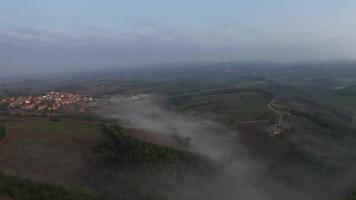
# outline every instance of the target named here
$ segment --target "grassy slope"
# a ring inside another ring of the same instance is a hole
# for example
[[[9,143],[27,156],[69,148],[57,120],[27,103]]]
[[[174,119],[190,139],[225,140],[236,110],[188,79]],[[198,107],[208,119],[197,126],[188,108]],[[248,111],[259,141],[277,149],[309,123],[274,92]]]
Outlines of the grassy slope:
[[[342,89],[334,90],[330,99],[337,103],[342,105],[349,109],[355,113],[356,111],[354,108],[356,104],[356,85],[352,85]]]
[[[46,133],[63,135],[80,136],[88,138],[93,138],[97,137],[100,131],[97,127],[92,124],[86,123],[80,121],[67,119],[63,119],[58,121],[53,121],[47,118],[30,117],[24,118],[20,118],[13,117],[9,118],[4,118],[5,122],[4,124],[8,129],[19,132],[26,133],[32,133],[41,134]]]
[[[245,121],[258,120],[267,120],[274,119],[275,115],[267,107],[268,103],[273,99],[273,96],[266,92],[246,89],[242,90],[238,89],[227,90],[224,89],[220,90],[216,90],[204,92],[193,93],[186,95],[174,96],[170,101],[182,111],[193,111],[199,114],[209,114],[219,121],[225,123],[237,123]]]
[[[258,87],[261,91],[257,92],[250,88],[247,81],[243,88],[237,90],[225,89],[221,89],[211,92],[197,92],[186,95],[177,95],[172,98],[172,103],[177,106],[181,110],[186,112],[193,111],[200,114],[212,113],[220,121],[234,123],[242,121],[268,119],[273,121],[276,116],[265,107],[274,97],[270,93],[262,91],[269,91],[280,99],[272,106],[277,110],[293,114],[284,118],[288,126],[283,134],[283,138],[288,140],[289,145],[289,149],[285,149],[285,153],[273,161],[271,172],[289,182],[296,183],[301,183],[311,177],[317,177],[322,178],[335,172],[349,167],[349,163],[354,157],[351,152],[343,155],[335,153],[333,148],[343,147],[352,151],[355,139],[352,135],[352,130],[349,129],[349,119],[342,113],[338,113],[338,110],[328,106],[327,102],[319,102],[320,98],[316,99],[308,95],[308,90],[304,91],[300,89],[290,86],[285,86],[280,84],[266,85],[259,83]],[[290,111],[301,111],[298,115]],[[347,92],[348,96],[353,94]],[[237,84],[240,86],[244,84]]]

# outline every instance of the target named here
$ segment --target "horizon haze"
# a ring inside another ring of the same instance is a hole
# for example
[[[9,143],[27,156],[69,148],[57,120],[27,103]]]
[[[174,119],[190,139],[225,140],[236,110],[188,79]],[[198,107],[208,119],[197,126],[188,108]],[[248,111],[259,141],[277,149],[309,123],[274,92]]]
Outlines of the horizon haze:
[[[270,1],[232,1],[228,0],[218,1],[185,1],[169,2],[161,0],[149,1],[83,1],[44,1],[40,0],[28,1],[13,0],[3,2],[0,11],[0,66],[2,73],[31,73],[133,66],[160,63],[192,61],[222,62],[240,60],[263,60],[289,62],[313,60],[356,59],[356,24],[351,21],[355,18],[356,2],[351,0],[339,1],[276,0]]]

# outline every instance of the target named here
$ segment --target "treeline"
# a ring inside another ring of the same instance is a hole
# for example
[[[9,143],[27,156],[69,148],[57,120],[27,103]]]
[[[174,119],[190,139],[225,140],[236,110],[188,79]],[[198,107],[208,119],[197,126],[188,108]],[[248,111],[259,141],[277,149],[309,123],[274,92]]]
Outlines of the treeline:
[[[209,178],[212,168],[205,158],[191,154],[191,153],[140,141],[125,134],[123,129],[119,126],[114,124],[105,124],[101,126],[102,134],[102,138],[98,145],[94,147],[94,156],[92,160],[93,167],[88,178],[93,190],[105,199],[110,199],[115,200],[119,199],[128,200],[166,200],[165,195],[160,192],[165,189],[174,188],[178,182],[189,176],[190,177],[197,175]]]
[[[342,125],[336,120],[329,119],[324,115],[319,115],[311,113],[304,112],[296,110],[292,110],[291,109],[290,114],[304,118],[321,127],[331,130],[332,134],[332,136],[337,137],[342,135],[345,134],[351,133],[352,131],[351,129]]]
[[[99,144],[95,149],[95,153],[100,156],[104,159],[112,162],[116,162],[128,164],[172,164],[180,164],[199,165],[199,162],[203,162],[203,158],[192,154],[186,151],[181,151],[166,147],[161,146],[154,144],[140,141],[135,138],[129,136],[124,134],[123,130],[120,126],[113,124],[109,125],[102,125],[101,128],[103,136],[102,140]]]
[[[93,200],[98,199],[85,194],[79,193],[67,190],[62,187],[53,185],[39,183],[31,181],[26,179],[22,179],[6,175],[0,172],[0,194],[8,195],[16,200]]]

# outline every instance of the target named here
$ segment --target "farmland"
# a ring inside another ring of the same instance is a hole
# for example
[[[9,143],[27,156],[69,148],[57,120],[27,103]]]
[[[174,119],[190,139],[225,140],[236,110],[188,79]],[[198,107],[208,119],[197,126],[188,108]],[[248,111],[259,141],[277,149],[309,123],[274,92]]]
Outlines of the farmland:
[[[52,121],[45,118],[17,117],[4,118],[3,123],[7,130],[7,137],[2,140],[0,145],[1,153],[1,164],[0,168],[4,171],[10,174],[45,182],[80,186],[85,170],[85,156],[89,150],[90,145],[99,137],[99,130],[95,125],[85,124],[79,122],[66,120],[60,121]]]
[[[12,190],[8,190],[4,185],[0,185],[0,192],[18,199],[50,199],[55,195],[50,192],[45,196],[41,194],[28,194],[26,189],[16,189],[25,183],[25,187],[45,187],[54,192],[64,192],[60,199],[64,198],[68,190],[68,199],[81,199],[81,194],[73,193],[69,191],[84,192],[83,197],[98,196],[108,199],[114,199],[118,196],[126,197],[134,195],[129,191],[134,187],[140,190],[136,197],[145,196],[157,196],[154,198],[161,198],[152,192],[142,189],[149,186],[138,182],[153,173],[156,174],[154,168],[160,168],[168,174],[185,172],[180,167],[186,168],[184,162],[195,162],[194,156],[188,153],[180,152],[167,147],[163,147],[137,140],[128,136],[120,131],[130,133],[136,130],[129,129],[125,130],[118,129],[119,132],[114,134],[114,129],[104,128],[109,126],[103,126],[86,121],[82,121],[65,118],[58,118],[54,119],[43,117],[24,117],[2,116],[0,124],[6,128],[6,136],[0,141],[0,170],[7,174],[0,176],[3,180],[15,185]],[[109,189],[115,186],[113,181],[124,181],[125,185],[119,190]],[[120,149],[112,151],[108,145],[112,145]],[[136,176],[138,172],[143,176],[138,180]],[[31,179],[34,183],[23,179]],[[104,189],[100,184],[106,184]],[[152,190],[158,185],[152,185]],[[170,168],[177,165],[175,170]],[[170,166],[167,172],[166,165]],[[113,171],[113,167],[118,168]]]

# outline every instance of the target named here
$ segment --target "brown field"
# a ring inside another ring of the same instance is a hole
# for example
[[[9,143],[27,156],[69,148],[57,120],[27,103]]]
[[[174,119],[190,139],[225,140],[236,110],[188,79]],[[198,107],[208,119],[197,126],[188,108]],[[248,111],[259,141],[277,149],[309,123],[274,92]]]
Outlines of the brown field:
[[[81,189],[87,186],[86,179],[90,164],[88,158],[92,152],[92,148],[98,140],[100,134],[100,130],[97,126],[90,123],[77,120],[70,120],[52,121],[46,118],[34,117],[9,117],[2,120],[7,129],[8,134],[0,143],[0,170],[10,175],[26,178],[41,182],[58,184]],[[143,141],[170,147],[176,147],[175,141],[170,137],[135,128],[124,128],[125,134]]]
[[[55,122],[42,118],[12,118],[9,122],[5,123],[8,131],[7,137],[0,142],[0,169],[8,174],[21,177],[48,183],[54,183],[77,187],[84,185],[84,180],[87,170],[86,156],[90,155],[90,147],[95,142],[99,132],[96,126],[88,124],[84,124],[76,121],[63,121]]]

